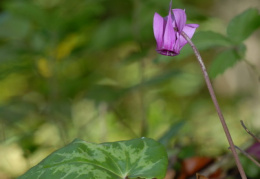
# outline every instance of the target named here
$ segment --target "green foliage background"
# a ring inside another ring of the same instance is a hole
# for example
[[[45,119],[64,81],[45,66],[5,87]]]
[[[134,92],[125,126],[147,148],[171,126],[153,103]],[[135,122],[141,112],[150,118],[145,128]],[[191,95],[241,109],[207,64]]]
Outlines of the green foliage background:
[[[210,155],[215,156],[227,150],[227,143],[218,120],[214,107],[209,96],[198,65],[188,46],[184,48],[180,56],[171,58],[158,55],[155,51],[156,46],[153,34],[152,23],[154,12],[158,12],[163,16],[167,15],[169,0],[115,0],[111,1],[107,0],[5,0],[1,2],[0,27],[0,176],[9,178],[18,176],[40,161],[56,149],[61,147],[77,138],[92,142],[100,142],[122,140],[144,136],[162,140],[163,145],[170,146],[175,143],[187,148],[191,146],[193,153],[197,155]],[[213,16],[221,12],[213,11],[218,6],[215,1],[199,0],[195,1],[187,0],[183,1],[175,0],[172,8],[182,8],[186,10],[189,23],[199,23],[200,27],[194,40],[201,52],[207,66],[211,65],[214,58],[224,60],[226,54],[232,57],[233,50],[224,51],[235,43],[237,51],[243,53],[227,64],[226,67],[232,66],[238,61],[250,57],[254,66],[248,65],[244,62],[239,62],[239,67],[222,75],[216,76],[226,68],[216,71],[213,65],[211,72],[213,77],[217,77],[214,81],[220,103],[236,144],[240,145],[245,143],[249,137],[240,126],[239,120],[243,120],[255,132],[260,129],[259,114],[259,84],[257,80],[259,73],[259,58],[249,49],[246,57],[244,44],[239,44],[253,31],[234,32],[242,36],[233,35],[230,26],[227,34],[236,42],[231,42],[226,39],[226,28],[230,19],[220,18]],[[259,47],[259,31],[253,34],[258,41],[255,45]],[[250,41],[246,41],[246,45],[252,47]],[[190,151],[183,155],[184,157],[190,155]],[[243,72],[242,78],[236,78]],[[201,31],[211,31],[205,33]],[[243,23],[252,23],[247,21]]]

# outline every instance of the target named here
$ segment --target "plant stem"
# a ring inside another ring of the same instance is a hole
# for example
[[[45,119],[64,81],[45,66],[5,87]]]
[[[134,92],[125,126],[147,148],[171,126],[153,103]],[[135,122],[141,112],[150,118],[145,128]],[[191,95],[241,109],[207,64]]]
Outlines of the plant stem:
[[[182,32],[181,35],[185,38],[192,48],[199,63],[203,73],[209,92],[215,107],[219,117],[221,123],[225,133],[231,149],[233,155],[235,159],[235,161],[241,177],[243,178],[241,179],[247,179],[247,178],[236,151],[235,149],[235,145],[234,144],[228,128],[222,113],[217,100],[211,83],[205,66],[203,61],[199,52],[191,40],[187,35],[186,33]]]
[[[254,134],[250,132],[244,124],[242,120],[240,120],[242,126],[246,131],[247,133],[253,137],[256,141],[260,143],[260,139],[257,138]]]
[[[249,159],[256,165],[260,168],[260,163],[257,162],[259,161],[257,161],[246,152],[239,148],[240,147],[235,146],[236,150],[237,149]]]

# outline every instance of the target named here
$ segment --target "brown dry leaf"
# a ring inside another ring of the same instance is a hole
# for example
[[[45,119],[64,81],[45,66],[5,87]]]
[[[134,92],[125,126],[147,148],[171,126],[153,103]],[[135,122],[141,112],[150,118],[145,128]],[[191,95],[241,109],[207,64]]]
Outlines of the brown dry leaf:
[[[172,169],[168,169],[166,175],[164,179],[174,179],[176,175],[176,172]]]
[[[211,158],[203,157],[190,157],[192,158],[185,159],[182,164],[184,170],[188,176],[194,175],[197,172],[203,168],[211,162],[212,162],[212,159]]]
[[[179,174],[178,179],[185,179],[190,176],[194,176],[196,173],[197,172],[202,169],[206,166],[213,161],[213,159],[206,157],[190,157],[192,158],[188,158],[182,161],[182,167],[180,175]]]
[[[196,173],[196,179],[210,179],[206,177],[202,175],[201,175],[198,173]]]

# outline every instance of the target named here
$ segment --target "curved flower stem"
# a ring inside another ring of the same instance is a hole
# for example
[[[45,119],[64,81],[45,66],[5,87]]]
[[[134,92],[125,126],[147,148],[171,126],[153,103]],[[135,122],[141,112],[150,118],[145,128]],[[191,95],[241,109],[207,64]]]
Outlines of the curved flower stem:
[[[235,159],[235,161],[241,177],[243,178],[241,179],[247,179],[247,178],[236,151],[235,149],[235,145],[234,144],[228,128],[222,113],[217,100],[211,83],[205,66],[203,61],[199,52],[191,40],[187,35],[186,33],[182,32],[181,35],[185,38],[192,48],[199,63],[201,67],[209,92],[216,109],[217,112],[222,125],[228,141],[233,155]]]

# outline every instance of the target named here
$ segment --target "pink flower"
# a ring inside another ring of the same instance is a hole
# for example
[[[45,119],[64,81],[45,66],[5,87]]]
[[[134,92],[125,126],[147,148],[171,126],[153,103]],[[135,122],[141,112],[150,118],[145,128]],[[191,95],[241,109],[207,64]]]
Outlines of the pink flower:
[[[187,42],[183,37],[181,34],[182,31],[186,33],[190,39],[193,35],[196,29],[200,25],[196,24],[186,24],[186,15],[184,10],[180,9],[172,9],[171,11],[172,2],[171,0],[170,5],[169,12],[168,16],[164,17],[165,18],[161,17],[158,13],[155,13],[153,21],[153,29],[155,38],[157,43],[157,47],[156,49],[158,53],[163,55],[170,56],[175,56],[179,54],[182,48]]]

